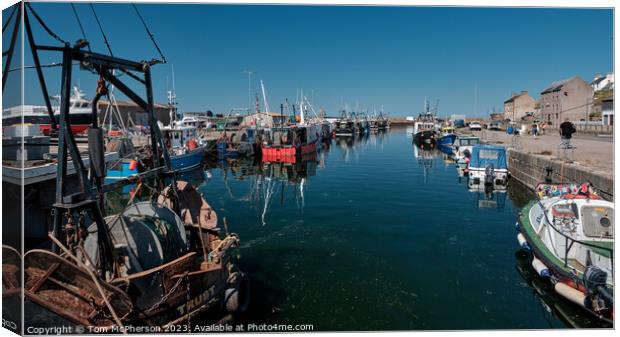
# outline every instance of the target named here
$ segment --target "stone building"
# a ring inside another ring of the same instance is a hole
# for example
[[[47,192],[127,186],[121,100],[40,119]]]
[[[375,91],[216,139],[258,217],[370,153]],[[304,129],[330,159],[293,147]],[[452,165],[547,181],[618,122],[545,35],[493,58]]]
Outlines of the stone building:
[[[546,122],[556,126],[567,118],[571,121],[575,121],[586,120],[591,112],[591,108],[593,95],[593,87],[578,76],[575,76],[568,79],[554,82],[540,93],[541,113],[541,119]]]
[[[129,118],[136,125],[148,125],[148,114],[141,108],[132,101],[117,100],[117,105],[123,119],[124,125],[129,126]],[[165,125],[169,124],[170,118],[170,110],[167,104],[154,103],[154,115],[156,120],[160,121]],[[109,105],[109,101],[103,99],[98,102],[99,120],[105,124],[109,123],[109,119],[110,113],[106,114]],[[116,123],[115,118],[112,123]]]
[[[508,119],[512,121],[517,121],[524,117],[529,113],[532,114],[534,111],[536,102],[528,93],[528,91],[522,91],[519,93],[513,93],[509,99],[504,102],[504,119]]]

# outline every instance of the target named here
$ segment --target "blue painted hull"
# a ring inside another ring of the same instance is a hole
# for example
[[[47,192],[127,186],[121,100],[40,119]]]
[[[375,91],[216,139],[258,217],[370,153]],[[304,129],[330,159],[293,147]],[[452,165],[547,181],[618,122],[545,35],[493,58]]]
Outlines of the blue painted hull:
[[[170,157],[171,161],[172,168],[175,170],[180,170],[180,171],[189,169],[194,168],[202,164],[202,160],[204,155],[205,146],[199,147],[185,154],[172,156]]]
[[[129,162],[122,162],[120,165],[120,169],[111,169],[107,170],[106,176],[103,184],[112,184],[118,181],[139,173],[137,168],[133,170],[129,168],[130,164]],[[128,194],[132,189],[136,187],[135,183],[134,184],[126,185],[122,187],[122,194]]]
[[[437,144],[441,146],[449,146],[453,145],[453,144],[456,139],[456,135],[454,134],[446,134],[448,135],[444,135],[438,139]]]

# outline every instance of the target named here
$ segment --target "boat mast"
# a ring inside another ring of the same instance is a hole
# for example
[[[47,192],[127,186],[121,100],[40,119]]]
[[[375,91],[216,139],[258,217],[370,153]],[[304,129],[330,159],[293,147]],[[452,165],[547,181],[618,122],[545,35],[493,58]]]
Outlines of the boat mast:
[[[305,108],[304,100],[303,89],[301,89],[301,99],[299,104],[300,112],[300,124],[303,125],[305,124],[305,114],[304,112]]]
[[[268,113],[270,110],[268,103],[266,94],[264,84],[262,80],[260,80],[262,92],[264,103],[265,112]]]
[[[172,90],[168,92],[168,102],[170,110],[169,113],[170,117],[170,121],[169,123],[172,127],[173,123],[173,122],[177,120],[177,111],[176,106],[177,104],[175,100],[176,100],[175,88],[174,71],[174,67],[172,64]]]

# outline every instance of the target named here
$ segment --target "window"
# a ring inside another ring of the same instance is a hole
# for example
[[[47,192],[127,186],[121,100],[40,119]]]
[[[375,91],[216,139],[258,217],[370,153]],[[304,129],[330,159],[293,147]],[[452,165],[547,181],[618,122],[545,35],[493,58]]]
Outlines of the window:
[[[494,150],[485,149],[481,149],[479,153],[479,157],[482,159],[498,159],[499,155],[498,151]]]
[[[610,207],[594,206],[584,206],[581,210],[584,235],[592,237],[613,237],[614,211]]]

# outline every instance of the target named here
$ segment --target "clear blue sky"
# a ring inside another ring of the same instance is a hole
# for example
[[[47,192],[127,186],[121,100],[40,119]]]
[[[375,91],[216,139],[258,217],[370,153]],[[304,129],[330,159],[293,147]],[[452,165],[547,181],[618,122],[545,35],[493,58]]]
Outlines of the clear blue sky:
[[[293,101],[299,87],[309,94],[314,90],[316,105],[325,107],[329,115],[336,115],[343,101],[354,107],[357,102],[365,107],[382,106],[393,115],[412,115],[421,112],[425,95],[433,101],[440,99],[439,114],[463,113],[469,116],[486,115],[494,106],[499,112],[512,91],[529,90],[535,98],[550,82],[578,75],[590,82],[595,74],[613,71],[613,11],[605,9],[547,9],[392,7],[286,6],[139,4],[139,8],[170,64],[155,66],[153,70],[155,97],[158,102],[166,102],[167,79],[171,82],[171,64],[174,64],[177,95],[180,111],[224,111],[248,105],[248,79],[243,69],[252,69],[258,72],[253,78],[253,95],[260,92],[259,79],[264,80],[271,106],[275,107],[286,98]],[[157,54],[130,4],[99,4],[95,7],[116,56],[137,60],[155,58]],[[34,8],[57,34],[72,42],[82,37],[69,3],[33,3]],[[108,53],[88,4],[78,3],[76,7],[94,51]],[[26,79],[26,103],[42,103],[34,71],[29,69]],[[94,95],[94,77],[74,66],[74,84],[79,82],[90,98]],[[59,92],[59,67],[45,70],[50,82],[51,95]],[[40,42],[54,43],[36,24],[35,34]],[[9,89],[5,94],[5,108],[16,98]],[[45,57],[44,62],[59,62],[60,58]],[[33,64],[27,52],[25,64]],[[478,110],[474,111],[476,87]],[[3,22],[9,11],[3,10]]]

